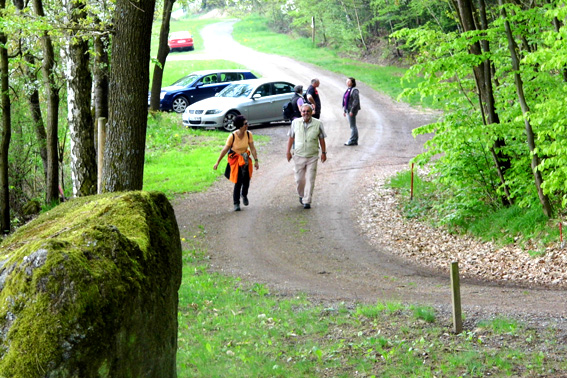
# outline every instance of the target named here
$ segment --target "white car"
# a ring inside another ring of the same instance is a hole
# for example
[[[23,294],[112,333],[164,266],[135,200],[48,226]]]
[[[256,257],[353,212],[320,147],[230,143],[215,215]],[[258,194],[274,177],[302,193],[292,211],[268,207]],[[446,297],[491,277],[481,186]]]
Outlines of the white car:
[[[260,124],[284,120],[282,108],[291,99],[294,93],[294,84],[288,82],[265,79],[251,79],[233,83],[220,92],[214,97],[199,101],[187,107],[182,117],[183,123],[186,127],[202,127],[212,129],[217,129],[221,128],[228,131],[234,131],[233,119],[238,115],[244,115],[250,124]]]

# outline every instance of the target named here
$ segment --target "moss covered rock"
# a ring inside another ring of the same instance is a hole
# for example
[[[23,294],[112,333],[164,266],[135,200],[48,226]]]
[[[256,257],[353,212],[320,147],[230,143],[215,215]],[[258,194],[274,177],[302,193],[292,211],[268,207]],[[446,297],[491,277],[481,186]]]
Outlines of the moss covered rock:
[[[162,193],[128,192],[80,198],[60,205],[19,230],[0,245],[0,377],[134,377],[176,377],[176,369],[178,289],[181,281],[181,245],[174,211]]]

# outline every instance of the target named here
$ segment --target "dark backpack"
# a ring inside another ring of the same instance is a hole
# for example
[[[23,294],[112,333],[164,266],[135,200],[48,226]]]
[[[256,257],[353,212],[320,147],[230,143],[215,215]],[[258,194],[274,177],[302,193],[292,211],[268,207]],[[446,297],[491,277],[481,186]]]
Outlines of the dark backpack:
[[[283,116],[284,120],[291,120],[294,116],[297,117],[301,116],[300,112],[296,112],[297,106],[297,100],[303,96],[298,95],[300,94],[295,93],[293,97],[283,106]]]
[[[283,105],[283,116],[284,120],[291,120],[294,114],[293,104],[291,100],[290,101]]]

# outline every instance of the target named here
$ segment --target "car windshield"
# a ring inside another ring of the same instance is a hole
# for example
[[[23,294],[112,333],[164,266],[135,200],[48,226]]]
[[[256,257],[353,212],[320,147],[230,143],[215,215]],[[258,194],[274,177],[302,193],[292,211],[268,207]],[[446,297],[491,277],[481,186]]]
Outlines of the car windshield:
[[[178,80],[171,85],[173,86],[187,86],[191,84],[201,77],[198,75],[191,74],[189,75],[184,77]]]
[[[218,94],[218,97],[234,97],[232,98],[241,97],[248,97],[254,88],[252,85],[239,83],[235,83],[228,86]]]

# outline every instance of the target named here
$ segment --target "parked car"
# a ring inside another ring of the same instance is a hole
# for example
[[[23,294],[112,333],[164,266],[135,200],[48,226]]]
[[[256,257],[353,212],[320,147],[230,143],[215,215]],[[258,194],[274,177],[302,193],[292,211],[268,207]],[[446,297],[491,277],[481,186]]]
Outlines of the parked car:
[[[180,31],[176,32],[172,32],[168,40],[168,44],[171,53],[177,50],[181,51],[190,50],[188,51],[194,50],[193,39],[191,34],[187,31]]]
[[[234,131],[233,119],[238,115],[244,115],[247,119],[249,124],[259,124],[279,121],[283,121],[282,109],[284,104],[290,100],[294,92],[294,84],[283,81],[264,79],[254,79],[232,83],[215,96],[190,105],[185,111],[182,118],[183,125],[188,127],[221,128],[227,131]]]
[[[201,100],[214,96],[232,82],[241,80],[257,78],[250,71],[242,70],[208,70],[206,71],[197,71],[180,79],[168,87],[161,88],[160,99],[160,110],[169,111],[174,111],[178,113],[183,113],[187,106]],[[148,96],[148,105],[149,107],[151,93]]]

